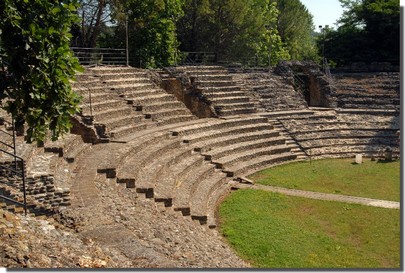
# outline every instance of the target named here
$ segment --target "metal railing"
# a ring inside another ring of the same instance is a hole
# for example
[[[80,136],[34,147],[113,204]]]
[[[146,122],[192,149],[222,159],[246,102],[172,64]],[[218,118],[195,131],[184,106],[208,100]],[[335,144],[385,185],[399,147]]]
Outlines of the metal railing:
[[[287,69],[281,65],[280,64],[277,68],[278,74],[288,81],[293,85],[296,90],[297,88],[300,92],[304,93],[304,92],[306,88],[305,82],[297,75],[296,75],[292,69]]]
[[[179,64],[191,63],[194,65],[199,65],[197,64],[203,65],[217,63],[217,54],[214,52],[181,52],[179,55],[180,61],[179,59]]]
[[[323,61],[324,72],[330,85],[333,85],[334,84],[334,80],[332,75],[330,71],[330,68],[328,62],[326,58],[324,58]]]
[[[70,47],[79,61],[83,65],[127,65],[127,58],[126,49],[104,48],[90,48],[74,47]]]
[[[75,83],[77,84],[76,90],[80,92],[80,94],[82,97],[81,104],[80,115],[84,123],[88,125],[92,125],[93,121],[93,109],[91,93],[91,89],[79,81]],[[88,113],[86,116],[83,112],[84,109],[88,108]]]
[[[1,129],[0,132],[2,134],[12,138],[12,143],[10,144],[4,141],[0,141],[0,145],[1,143],[6,149],[0,148],[0,152],[4,155],[12,157],[14,159],[13,162],[14,163],[12,167],[8,167],[4,164],[0,166],[1,169],[20,178],[22,181],[22,188],[18,188],[17,190],[22,191],[23,195],[23,202],[14,199],[0,194],[0,198],[10,202],[16,204],[23,206],[25,215],[27,215],[27,201],[26,186],[25,167],[25,163],[23,158],[17,156],[16,151],[16,132],[14,123],[14,119],[11,123],[4,120],[2,121],[12,125],[12,133],[10,133],[5,130]],[[16,186],[9,183],[1,182],[10,186]],[[6,150],[7,148],[11,149],[11,152]]]

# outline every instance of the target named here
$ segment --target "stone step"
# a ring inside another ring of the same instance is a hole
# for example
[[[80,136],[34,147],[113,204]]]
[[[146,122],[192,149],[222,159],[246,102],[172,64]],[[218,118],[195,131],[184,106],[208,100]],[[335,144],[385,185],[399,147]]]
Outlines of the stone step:
[[[148,116],[149,114],[151,116],[153,120],[157,120],[166,118],[167,117],[178,116],[191,115],[191,113],[188,109],[184,107],[185,108],[168,109],[164,109],[156,110],[152,112],[148,112]]]
[[[91,106],[94,112],[100,112],[106,109],[113,109],[125,107],[128,107],[127,103],[125,101],[121,100],[117,100],[111,99],[113,100],[108,100],[96,102],[92,102]]]
[[[138,193],[145,193],[147,198],[153,198],[157,197],[158,198],[155,194],[155,183],[149,176],[154,173],[158,172],[163,166],[164,162],[158,160],[155,164],[150,164],[151,160],[147,161],[148,166],[146,169],[144,165],[142,166],[134,177],[136,184],[136,189]],[[172,151],[174,149],[181,149],[185,145],[178,142],[159,150],[159,154],[162,154],[168,151]],[[146,170],[146,175],[145,173]]]
[[[172,204],[171,198],[169,192],[167,198],[164,198],[162,188],[165,188],[161,181],[157,180],[160,174],[164,172],[165,169],[170,169],[174,165],[178,163],[183,157],[187,157],[191,156],[192,152],[189,146],[184,144],[177,147],[173,147],[172,149],[167,149],[159,154],[159,157],[156,157],[149,161],[146,167],[139,170],[136,181],[136,188],[153,188],[154,197],[157,202],[164,202],[166,207],[170,207]],[[168,185],[167,189],[170,189],[170,185]]]
[[[216,112],[219,112],[219,115],[224,116],[232,116],[236,115],[247,114],[256,113],[256,110],[253,105],[252,107],[248,108],[248,107],[239,108],[229,109],[222,109]]]
[[[212,130],[224,130],[227,128],[236,127],[250,124],[259,123],[266,123],[268,119],[263,117],[257,116],[252,117],[238,118],[232,118],[223,120],[221,119],[210,119],[206,122],[202,124],[198,124],[187,126],[180,128],[171,130],[172,134],[176,136],[179,135],[183,136],[189,136],[193,134],[202,133],[206,133]]]
[[[220,74],[227,73],[227,69],[225,67],[219,66],[209,66],[205,65],[189,66],[185,65],[187,66],[177,66],[176,69],[180,71],[186,71],[189,73],[193,73],[193,72],[201,74],[205,74],[220,73]]]
[[[164,126],[172,124],[180,123],[189,121],[196,120],[199,118],[195,116],[190,114],[186,114],[184,115],[171,116],[167,116],[154,120],[157,122],[157,126]]]
[[[212,100],[218,99],[219,101],[221,98],[234,97],[243,97],[243,98],[247,97],[245,92],[241,91],[220,91],[216,92],[204,92],[204,95],[208,98]]]
[[[343,145],[341,146],[335,146],[316,148],[306,149],[307,153],[312,156],[327,155],[345,155],[352,156],[356,154],[377,155],[379,151],[380,151],[386,147],[379,145],[375,146],[369,145]]]
[[[268,131],[273,129],[272,124],[260,122],[255,124],[242,124],[238,126],[234,126],[226,128],[215,128],[211,130],[204,131],[200,133],[199,132],[182,138],[183,141],[191,144],[195,147],[199,147],[202,149],[206,146],[208,150],[211,146],[214,147],[216,141],[224,141],[224,138],[229,139],[234,139],[231,137],[236,136],[236,140],[240,138],[240,135],[244,135],[252,133],[262,133],[265,135]],[[278,132],[274,132],[275,135],[278,135]]]
[[[151,145],[173,139],[167,131],[161,131],[159,130],[153,133],[139,134],[134,134],[135,138],[129,137],[124,138],[127,145],[119,145],[117,148],[115,143],[111,143],[105,144],[111,152],[109,153],[109,157],[105,159],[98,163],[97,170],[100,173],[104,173],[114,169],[117,174],[120,167],[125,165],[126,160],[132,157],[136,154],[141,154],[146,155],[148,147]],[[147,133],[154,129],[147,128]],[[117,175],[113,175],[113,176],[109,178],[113,178]],[[148,127],[153,127],[148,124]],[[117,139],[122,141],[122,138]],[[114,146],[111,148],[108,146]],[[142,151],[146,151],[145,153]]]
[[[245,102],[231,101],[232,102],[224,103],[225,104],[216,103],[215,102],[214,107],[220,109],[220,111],[225,110],[240,109],[247,108],[254,108],[254,104],[248,101],[249,102]]]
[[[174,159],[169,161],[167,165],[163,167],[161,171],[157,175],[156,179],[155,192],[155,199],[166,200],[172,205],[172,201],[178,193],[178,189],[183,182],[182,178],[190,171],[194,171],[202,165],[203,161],[203,157],[196,153],[192,152],[192,150],[188,149],[186,154],[184,151],[177,152]]]
[[[128,115],[133,116],[135,111],[134,110],[134,109],[128,106],[120,108],[114,108],[106,110],[100,111],[93,111],[94,123],[96,123],[99,121],[104,121]],[[86,113],[89,114],[91,113]]]
[[[342,127],[328,128],[324,128],[313,131],[310,127],[306,130],[299,130],[295,131],[289,130],[288,133],[297,137],[305,136],[309,136],[313,135],[315,138],[330,137],[351,137],[374,136],[376,137],[381,136],[394,136],[398,128],[371,128],[359,127],[362,125],[358,125],[358,128],[354,127],[350,128],[348,127],[344,128]]]
[[[217,219],[215,213],[216,215],[217,208],[220,204],[224,197],[228,195],[230,193],[233,186],[238,184],[236,181],[227,179],[226,183],[222,183],[218,188],[213,191],[209,197],[207,204],[206,217],[207,215],[207,223],[208,227],[212,229],[217,227]]]
[[[209,73],[205,72],[201,73],[197,72],[188,73],[191,77],[195,78],[195,80],[198,84],[201,80],[202,82],[215,81],[228,81],[232,82],[233,80],[233,76],[226,73],[222,73],[222,71],[217,71],[216,73],[212,73],[212,72]]]
[[[141,105],[156,104],[157,102],[164,101],[176,101],[176,99],[173,95],[165,93],[162,92],[162,93],[151,94],[146,96],[138,97],[125,98],[129,101],[132,101],[132,104],[135,105]]]
[[[302,124],[298,122],[284,122],[287,129],[288,128],[295,128],[288,131],[292,134],[306,133],[310,131],[318,130],[324,132],[322,131],[333,130],[337,131],[340,130],[348,130],[352,129],[359,130],[386,130],[399,129],[399,123],[379,122],[372,123],[358,122],[359,123],[339,122],[334,123],[326,122],[322,123],[322,122]],[[297,129],[298,125],[301,128]]]
[[[190,212],[191,210],[191,217],[193,220],[197,220],[202,224],[208,224],[208,211],[207,206],[210,195],[222,185],[226,183],[229,178],[223,173],[212,176],[206,178],[206,179],[199,181],[197,188],[194,191],[191,197]]]
[[[347,145],[347,146],[354,145],[356,146],[359,145],[377,146],[384,147],[389,146],[393,147],[398,146],[397,139],[393,138],[388,138],[382,137],[380,138],[331,138],[319,140],[312,140],[300,141],[300,145],[305,149],[310,148],[314,148],[331,147],[335,146],[336,147]]]
[[[249,103],[250,101],[249,97],[245,96],[233,96],[231,92],[229,95],[230,96],[218,97],[214,97],[210,98],[210,100],[213,104],[218,105],[225,105],[233,103]],[[251,103],[250,104],[251,106]]]
[[[87,68],[83,74],[93,74],[97,75],[110,74],[129,73],[134,73],[134,74],[138,73],[142,74],[145,73],[144,71],[136,69],[136,68],[124,66],[114,66],[110,65],[108,66],[99,66],[91,68]]]
[[[142,91],[143,92],[149,93],[147,92],[153,93],[152,89],[153,90],[159,90],[154,83],[141,83],[137,84],[131,84],[127,85],[123,84],[115,84],[114,86],[110,86],[108,90],[116,92],[120,95],[123,96],[132,96],[132,94],[137,95],[142,95]]]
[[[262,156],[267,155],[271,155],[285,153],[290,151],[290,148],[284,144],[279,145],[274,145],[270,147],[264,147],[256,148],[236,154],[227,155],[219,158],[212,161],[212,163],[216,165],[217,168],[226,169],[230,166],[234,165],[242,161],[247,161],[253,158]]]
[[[119,98],[117,94],[114,92],[108,91],[104,91],[106,92],[92,93],[90,95],[87,93],[82,94],[83,98],[82,102],[89,104],[91,99],[92,104],[95,103],[101,103],[105,101],[115,100],[119,100],[123,101],[123,100]]]
[[[143,169],[148,163],[156,157],[156,155],[161,154],[168,150],[176,149],[182,146],[182,143],[178,139],[174,138],[167,139],[163,139],[159,142],[143,147],[136,152],[130,155],[126,160],[125,164],[119,167],[117,171],[117,181],[121,179],[135,179],[136,182],[138,178],[139,171]],[[151,181],[147,181],[143,184],[136,183],[137,191],[141,193],[145,193],[148,198],[153,198],[153,186]]]
[[[197,86],[200,87],[204,88],[219,87],[232,87],[236,86],[235,83],[235,82],[228,80],[206,80],[198,79]]]
[[[183,178],[181,184],[176,185],[176,191],[175,196],[173,199],[173,206],[175,211],[181,211],[184,216],[188,216],[191,212],[190,209],[190,205],[192,201],[191,198],[194,192],[198,185],[203,179],[217,175],[223,176],[222,172],[216,169],[214,165],[203,161],[202,167],[201,165],[197,170],[188,172]]]
[[[337,110],[336,108],[336,112],[340,114],[356,114],[365,115],[363,114],[372,115],[383,115],[394,116],[398,115],[399,117],[399,113],[397,111],[388,109],[384,110],[376,109],[362,109],[357,108],[349,109],[351,108],[342,109],[338,108]]]
[[[366,98],[385,99],[389,99],[387,98],[393,99],[397,99],[399,98],[399,94],[396,92],[390,92],[386,90],[383,91],[385,92],[380,94],[376,93],[369,93],[359,92],[359,93],[351,91],[349,92],[337,92],[336,97],[340,99],[349,98]]]
[[[220,93],[227,92],[240,92],[241,90],[242,89],[238,86],[205,86],[207,87],[201,86],[197,86],[197,90],[205,95]]]
[[[109,131],[113,130],[119,127],[128,126],[126,125],[136,124],[140,123],[144,121],[144,119],[143,115],[139,114],[137,114],[134,110],[133,113],[130,115],[121,116],[104,120],[100,120],[93,124],[104,124],[108,130]]]
[[[367,104],[367,109],[371,109],[388,110],[398,110],[399,112],[400,106],[400,105],[393,104],[387,105],[388,104],[383,105],[377,104],[372,104],[374,105],[369,104],[368,106]],[[365,105],[361,104],[353,104],[349,103],[351,104],[338,105],[338,107],[345,108],[351,108],[349,109],[355,108],[359,108],[366,109]]]
[[[120,79],[132,79],[136,78],[141,79],[148,79],[149,81],[149,78],[146,72],[142,71],[135,72],[133,71],[134,72],[129,72],[111,73],[95,74],[96,77],[98,77],[103,81],[108,81]]]
[[[112,79],[104,80],[109,86],[113,86],[117,84],[120,85],[126,86],[130,86],[135,85],[133,86],[146,85],[151,84],[151,80],[149,78],[133,77],[131,78],[116,78]]]
[[[166,101],[158,102],[151,104],[147,104],[149,105],[142,106],[141,110],[146,113],[150,113],[158,110],[165,109],[172,109],[181,108],[181,107],[185,108],[185,106],[182,102],[175,100],[177,101],[172,100],[174,101]]]
[[[242,132],[238,131],[231,131],[225,137],[221,134],[207,140],[205,139],[200,142],[196,140],[192,142],[192,146],[196,149],[203,153],[207,153],[212,151],[212,150],[227,146],[235,143],[239,143],[251,141],[255,140],[271,138],[278,137],[280,133],[272,129],[269,130],[267,124],[262,130]]]
[[[109,133],[110,137],[114,139],[115,140],[117,140],[130,134],[139,132],[140,131],[144,130],[153,126],[153,124],[145,123],[147,122],[144,122],[140,123],[136,123],[125,125],[121,125],[123,126],[116,127],[110,130]]]
[[[250,174],[258,171],[265,168],[269,168],[271,166],[288,161],[295,160],[297,156],[289,152],[282,153],[278,152],[274,154],[268,154],[258,155],[247,160],[241,161],[234,164],[224,169],[224,172],[228,172],[230,176],[231,175],[236,176],[240,176]]]
[[[260,115],[266,117],[270,119],[275,119],[275,118],[279,119],[282,117],[287,117],[287,118],[294,115],[294,116],[298,116],[305,115],[312,116],[314,113],[314,111],[309,110],[305,109],[305,110],[282,111],[272,112],[260,113]]]
[[[214,161],[225,157],[233,154],[237,154],[246,151],[261,148],[265,148],[272,149],[273,146],[285,144],[285,138],[279,136],[275,137],[266,139],[260,139],[235,143],[232,145],[225,146],[210,150],[210,151],[202,153],[203,156],[205,156],[206,160]]]

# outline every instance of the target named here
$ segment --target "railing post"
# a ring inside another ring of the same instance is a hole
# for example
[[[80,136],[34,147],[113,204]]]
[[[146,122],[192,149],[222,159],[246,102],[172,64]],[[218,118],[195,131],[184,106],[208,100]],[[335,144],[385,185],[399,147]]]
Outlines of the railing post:
[[[13,144],[13,149],[14,159],[14,163],[15,171],[17,171],[17,166],[18,168],[17,164],[16,149],[16,139],[15,126],[15,122],[13,117],[12,119],[12,126],[13,134],[12,132]]]
[[[24,160],[21,160],[21,164],[22,164],[21,168],[22,172],[23,188],[24,207],[25,215],[26,217],[27,213],[27,208],[26,191],[26,186],[25,175],[25,171]]]
[[[129,37],[128,30],[128,11],[125,16],[126,16],[125,22],[126,36],[126,66],[129,66],[129,40],[128,35]]]
[[[90,116],[93,116],[92,109],[92,101],[91,92],[90,88],[88,88],[89,98],[89,102],[90,112]]]

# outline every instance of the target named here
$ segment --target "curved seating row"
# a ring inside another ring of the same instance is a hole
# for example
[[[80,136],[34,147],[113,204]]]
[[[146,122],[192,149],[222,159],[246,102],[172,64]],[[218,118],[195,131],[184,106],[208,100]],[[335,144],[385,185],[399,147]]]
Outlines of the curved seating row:
[[[215,226],[213,211],[209,204],[216,204],[217,199],[230,189],[236,177],[260,167],[282,161],[295,159],[296,157],[285,144],[285,139],[275,132],[272,125],[264,117],[241,117],[224,120],[216,119],[206,119],[191,125],[156,132],[126,143],[134,148],[121,153],[116,165],[117,182],[125,182],[131,187],[135,187],[137,192],[142,193],[158,202],[163,202],[166,206],[182,212],[185,216],[189,215],[203,224],[209,223],[211,227]]]

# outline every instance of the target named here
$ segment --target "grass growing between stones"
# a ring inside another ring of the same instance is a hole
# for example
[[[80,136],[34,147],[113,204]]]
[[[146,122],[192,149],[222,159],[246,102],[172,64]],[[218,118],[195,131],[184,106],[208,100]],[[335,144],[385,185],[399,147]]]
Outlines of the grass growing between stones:
[[[252,266],[260,268],[320,268],[324,269],[333,268],[400,268],[400,210],[387,209],[335,202],[308,199],[283,195],[264,191],[247,189],[234,192],[225,199],[220,208],[219,212],[221,221],[220,226],[221,232],[242,258],[251,262]]]
[[[286,188],[312,191],[355,196],[386,200],[395,201],[400,201],[400,160],[390,162],[372,161],[369,159],[364,159],[362,164],[355,164],[353,159],[324,159],[321,160],[298,162],[278,166],[261,171],[250,176],[250,178],[259,184],[283,187]]]

